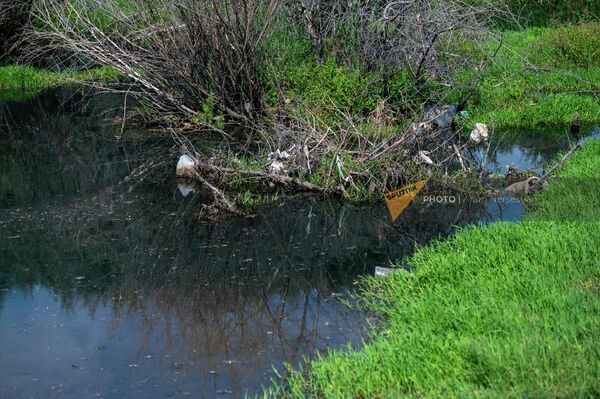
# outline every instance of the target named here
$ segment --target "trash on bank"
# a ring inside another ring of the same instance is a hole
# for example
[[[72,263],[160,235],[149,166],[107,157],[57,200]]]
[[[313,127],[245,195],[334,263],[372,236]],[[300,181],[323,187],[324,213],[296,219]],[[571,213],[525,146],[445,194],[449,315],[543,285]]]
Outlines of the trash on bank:
[[[485,141],[489,138],[489,133],[487,125],[480,123],[476,123],[475,126],[470,135],[470,139],[475,143],[479,143],[481,140]]]
[[[382,267],[378,266],[376,267],[375,268],[375,276],[380,277],[388,277],[393,274],[395,273],[402,272],[406,272],[406,270],[402,268],[394,268]]]
[[[196,165],[196,161],[188,155],[181,155],[176,168],[176,175],[179,177],[188,177],[194,173]]]

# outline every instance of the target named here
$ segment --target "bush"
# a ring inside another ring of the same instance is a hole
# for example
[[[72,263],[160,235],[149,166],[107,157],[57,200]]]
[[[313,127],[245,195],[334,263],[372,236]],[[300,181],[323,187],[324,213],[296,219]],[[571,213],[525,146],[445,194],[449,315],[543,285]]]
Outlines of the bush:
[[[202,108],[211,103],[216,112],[225,116],[228,123],[251,126],[265,111],[265,85],[261,67],[267,64],[263,50],[265,39],[271,31],[270,25],[279,7],[279,0],[258,0],[246,2],[235,0],[214,1],[210,0],[148,0],[141,2],[122,0],[69,0],[68,2],[50,1],[34,2],[33,15],[38,20],[40,28],[29,31],[29,39],[35,47],[33,53],[42,56],[55,51],[73,53],[79,58],[97,64],[108,66],[131,78],[137,85],[136,95],[141,101],[163,114],[177,113],[187,118],[211,113]]]
[[[388,103],[392,105],[396,108],[402,111],[411,111],[420,110],[430,100],[432,95],[435,90],[435,83],[430,81],[418,82],[408,70],[400,70],[392,76],[388,83]],[[440,86],[439,93],[443,90]]]
[[[293,98],[307,108],[318,109],[334,114],[338,111],[357,113],[371,112],[377,105],[377,92],[370,91],[369,76],[361,72],[360,68],[346,68],[338,65],[334,60],[330,59],[322,64],[310,61],[304,63],[291,70],[286,77],[286,82],[289,86],[289,93]]]

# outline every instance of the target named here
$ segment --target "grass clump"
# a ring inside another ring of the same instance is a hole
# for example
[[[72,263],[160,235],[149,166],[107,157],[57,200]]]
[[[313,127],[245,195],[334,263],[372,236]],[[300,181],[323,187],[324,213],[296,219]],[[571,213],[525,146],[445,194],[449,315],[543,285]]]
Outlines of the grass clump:
[[[567,169],[556,171],[556,180],[552,181],[549,188],[528,200],[528,205],[536,210],[526,216],[527,220],[582,221],[600,221],[600,174],[600,141],[591,141],[581,151],[568,161]],[[584,239],[584,234],[579,238]]]
[[[218,129],[223,130],[225,126],[225,120],[223,114],[218,112],[216,108],[216,104],[214,96],[209,96],[206,101],[202,103],[201,110],[192,117],[192,122],[199,125],[212,126]]]
[[[264,396],[297,398],[304,397],[347,398],[436,397],[534,398],[563,397],[591,398],[600,396],[600,344],[598,336],[600,321],[596,316],[600,310],[600,247],[600,211],[597,196],[600,173],[600,142],[590,142],[571,159],[548,190],[534,197],[528,204],[536,208],[523,223],[504,223],[466,228],[451,239],[418,250],[411,261],[415,273],[399,273],[388,279],[366,278],[360,296],[365,307],[377,312],[383,320],[381,327],[363,349],[338,351],[312,362],[307,370],[292,371],[284,386],[275,386]],[[594,181],[596,187],[576,187],[574,181]]]

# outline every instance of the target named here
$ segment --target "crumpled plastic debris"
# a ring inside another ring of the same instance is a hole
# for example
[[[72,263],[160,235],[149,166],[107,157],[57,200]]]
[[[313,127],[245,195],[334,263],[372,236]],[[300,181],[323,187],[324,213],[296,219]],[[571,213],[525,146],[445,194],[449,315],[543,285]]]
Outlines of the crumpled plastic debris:
[[[483,140],[485,141],[489,138],[489,134],[487,125],[480,123],[476,123],[475,126],[470,135],[470,139],[475,143],[479,143]]]

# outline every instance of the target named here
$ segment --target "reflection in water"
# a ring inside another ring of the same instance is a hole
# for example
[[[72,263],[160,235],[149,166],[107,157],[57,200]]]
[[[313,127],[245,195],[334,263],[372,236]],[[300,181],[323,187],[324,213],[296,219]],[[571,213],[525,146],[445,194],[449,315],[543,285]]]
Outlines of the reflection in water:
[[[198,189],[173,180],[164,183],[138,182],[125,179],[134,168],[164,145],[157,139],[135,140],[112,119],[121,114],[122,98],[99,94],[85,101],[71,91],[57,90],[26,103],[0,106],[1,144],[0,157],[0,350],[4,357],[0,367],[0,397],[174,397],[190,395],[208,398],[227,393],[237,397],[256,392],[273,376],[271,365],[281,368],[284,362],[296,364],[316,353],[350,342],[359,346],[366,326],[366,315],[345,305],[357,276],[373,272],[374,267],[410,254],[415,246],[452,233],[461,224],[519,218],[522,212],[520,204],[485,203],[454,206],[412,206],[392,225],[383,203],[359,209],[305,196],[266,208],[252,218],[199,221],[195,215],[203,198]]]
[[[525,147],[518,143],[512,142],[502,142],[497,144],[495,150],[492,154],[486,165],[487,171],[507,174],[507,165],[517,167],[520,169],[530,169],[536,171],[539,175],[544,173],[543,167],[546,162],[553,159],[557,152],[569,145],[567,140],[551,142],[550,143],[539,140],[538,142],[532,143]],[[486,150],[482,147],[478,152],[478,158],[483,159]]]

